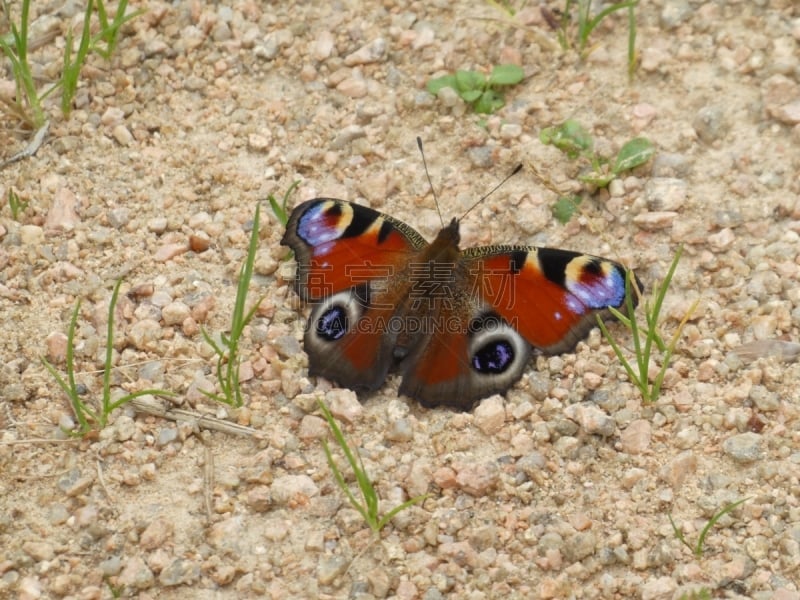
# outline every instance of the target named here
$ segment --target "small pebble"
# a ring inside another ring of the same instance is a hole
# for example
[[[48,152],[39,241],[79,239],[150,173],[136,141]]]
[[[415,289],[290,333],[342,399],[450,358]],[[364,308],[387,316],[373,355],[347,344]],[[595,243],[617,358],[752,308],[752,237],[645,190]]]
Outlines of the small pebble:
[[[473,166],[481,168],[490,168],[495,164],[492,155],[492,149],[486,146],[480,146],[478,147],[470,148],[467,152],[469,160]]]
[[[65,231],[72,231],[78,226],[81,220],[77,213],[78,200],[75,194],[69,189],[65,187],[59,187],[54,196],[52,205],[47,214],[44,225],[44,229],[50,231],[56,230]]]
[[[639,419],[631,422],[622,432],[620,436],[620,441],[623,452],[630,454],[641,454],[646,451],[649,447],[651,439],[651,426],[649,421],[643,419]]]
[[[173,301],[162,308],[161,315],[166,325],[170,326],[182,324],[184,320],[190,316],[191,310],[189,306],[180,301]]]
[[[340,420],[351,424],[357,421],[362,416],[364,409],[354,391],[342,389],[328,392],[325,396],[325,402],[333,416]]]
[[[163,547],[165,543],[173,537],[174,531],[174,524],[172,520],[160,517],[152,521],[141,534],[139,542],[140,547],[145,550],[152,550]]]
[[[675,490],[679,489],[683,484],[688,476],[692,475],[697,469],[697,456],[691,451],[684,451],[668,462],[659,472],[660,477]]]
[[[349,125],[342,129],[337,135],[331,144],[331,148],[334,150],[340,150],[355,140],[366,136],[366,132],[361,126],[355,125]]]
[[[324,557],[320,559],[317,571],[317,577],[320,584],[325,585],[329,585],[333,583],[336,578],[344,574],[351,562],[343,556],[338,556]]]
[[[134,141],[133,136],[127,127],[121,124],[114,127],[112,131],[112,135],[117,142],[122,146],[127,147],[131,145]]]
[[[161,246],[154,255],[154,259],[158,262],[165,262],[185,253],[189,250],[188,244],[184,243],[172,243]]]
[[[297,434],[299,438],[304,440],[315,439],[322,439],[326,437],[328,432],[327,422],[322,418],[312,415],[305,415],[301,421]]]
[[[459,463],[456,467],[456,484],[465,492],[473,496],[479,497],[484,496],[493,490],[499,481],[499,470],[497,466],[494,462],[484,462],[482,463]]]
[[[482,401],[474,410],[475,424],[484,434],[489,435],[495,433],[501,429],[505,420],[505,407],[503,398],[497,394]]]
[[[407,418],[400,418],[391,422],[389,429],[386,434],[386,439],[395,442],[407,442],[413,439],[413,429],[410,422]]]
[[[156,218],[149,219],[147,223],[147,227],[150,232],[155,233],[159,235],[164,233],[166,231],[168,224],[168,220],[163,217],[154,217]]]
[[[319,489],[312,479],[306,475],[286,475],[275,478],[271,488],[273,502],[284,506],[291,503],[307,501],[310,498],[315,496],[319,493]]]
[[[616,422],[602,410],[592,404],[586,403],[578,403],[566,407],[563,414],[568,418],[578,423],[586,433],[604,436],[611,436],[616,430]]]
[[[181,585],[190,585],[200,579],[200,566],[194,561],[182,558],[175,558],[167,567],[163,569],[159,575],[159,583],[167,587]]]
[[[127,558],[117,579],[117,585],[142,590],[152,587],[155,582],[155,577],[144,561],[139,555]]]
[[[692,125],[699,138],[705,143],[710,144],[724,136],[728,129],[723,109],[717,105],[712,105],[701,108],[697,113],[692,121]]]
[[[680,211],[686,201],[688,194],[688,188],[687,184],[684,180],[664,177],[657,177],[649,180],[645,185],[644,194],[649,210],[656,212],[663,211]]]
[[[158,446],[162,447],[176,440],[178,436],[178,432],[176,428],[172,427],[167,427],[161,429],[158,434],[156,442]]]
[[[362,65],[382,61],[386,55],[387,49],[387,44],[385,38],[379,37],[372,41],[345,57],[344,62],[346,66],[351,66]]]
[[[746,464],[764,459],[763,436],[756,433],[748,432],[731,436],[724,441],[722,447],[724,452],[736,462]]]

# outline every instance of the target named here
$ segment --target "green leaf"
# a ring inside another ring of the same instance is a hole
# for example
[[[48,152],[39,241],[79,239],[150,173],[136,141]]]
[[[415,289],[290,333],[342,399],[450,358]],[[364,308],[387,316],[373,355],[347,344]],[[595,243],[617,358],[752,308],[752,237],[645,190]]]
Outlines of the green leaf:
[[[569,119],[559,126],[546,128],[540,132],[540,139],[544,144],[553,145],[571,158],[576,158],[583,153],[591,151],[593,144],[593,140],[590,134],[575,120]]]
[[[605,188],[615,177],[615,173],[605,173],[601,171],[593,171],[589,173],[581,175],[577,178],[582,182],[593,185],[598,188]]]
[[[486,79],[482,73],[475,71],[458,70],[455,75],[456,84],[456,88],[463,96],[463,92],[473,90],[478,90],[482,91],[486,86]]]
[[[579,195],[572,195],[570,196],[563,196],[558,199],[551,209],[553,215],[560,223],[564,224],[568,223],[572,216],[577,211],[582,199]]]
[[[474,89],[476,90],[468,90],[460,92],[460,96],[465,102],[469,103],[473,103],[479,100],[484,93],[480,90]]]
[[[437,95],[440,90],[445,87],[450,87],[457,91],[456,76],[451,74],[436,78],[428,81],[426,88],[432,95]]]
[[[521,67],[511,64],[506,64],[504,65],[499,65],[494,67],[489,78],[489,85],[514,85],[520,83],[524,77],[524,72]]]
[[[653,157],[655,153],[655,147],[649,139],[640,137],[632,140],[623,145],[617,157],[613,167],[613,173],[617,174],[623,171],[629,170],[645,163]]]
[[[505,102],[503,96],[493,90],[489,89],[482,94],[479,100],[475,103],[473,107],[476,113],[483,114],[491,114],[504,106]]]

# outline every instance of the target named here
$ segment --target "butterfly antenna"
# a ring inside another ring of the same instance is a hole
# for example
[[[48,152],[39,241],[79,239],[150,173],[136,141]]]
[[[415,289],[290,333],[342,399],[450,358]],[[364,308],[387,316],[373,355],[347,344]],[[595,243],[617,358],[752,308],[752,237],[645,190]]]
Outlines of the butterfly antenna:
[[[487,193],[479,199],[463,213],[459,220],[460,221],[470,212],[477,206],[496,191],[508,181],[512,177],[519,173],[522,170],[523,166],[522,164],[518,164],[513,170],[513,171],[509,174],[492,189]]]
[[[428,169],[423,148],[423,144],[421,139],[418,135],[416,139],[419,150],[421,154],[423,165],[425,172],[426,176],[428,180],[431,192],[434,198],[435,205],[443,228],[444,226],[444,222],[439,205],[438,198],[431,180]]]

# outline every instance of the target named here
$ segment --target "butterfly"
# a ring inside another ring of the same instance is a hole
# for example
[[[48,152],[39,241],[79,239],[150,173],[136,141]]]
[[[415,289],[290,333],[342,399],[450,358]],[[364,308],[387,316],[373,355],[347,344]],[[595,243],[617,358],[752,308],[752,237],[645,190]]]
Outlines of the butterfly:
[[[382,386],[391,371],[402,375],[399,392],[429,407],[444,406],[469,411],[478,400],[505,391],[523,376],[533,348],[552,354],[570,351],[596,323],[595,314],[608,314],[608,307],[622,308],[625,303],[627,269],[614,261],[566,250],[512,245],[501,245],[460,249],[459,219],[452,219],[431,243],[406,223],[368,207],[332,198],[316,198],[300,204],[291,211],[281,243],[293,249],[297,263],[294,287],[301,299],[312,306],[304,335],[304,347],[309,359],[309,374],[319,376],[358,392],[371,392]]]

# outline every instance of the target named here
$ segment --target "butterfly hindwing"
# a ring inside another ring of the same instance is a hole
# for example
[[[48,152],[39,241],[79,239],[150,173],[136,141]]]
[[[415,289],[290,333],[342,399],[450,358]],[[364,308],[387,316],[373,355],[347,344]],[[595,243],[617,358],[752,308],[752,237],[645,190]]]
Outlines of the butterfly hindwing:
[[[448,324],[445,330],[426,338],[408,362],[404,371],[400,392],[416,399],[427,408],[442,405],[468,411],[477,401],[494,393],[503,393],[521,377],[530,357],[530,345],[513,329],[488,307],[476,305],[468,316],[445,312],[441,317],[441,321]]]
[[[608,307],[622,308],[625,300],[625,268],[618,263],[597,257],[570,251],[546,248],[508,246],[504,247],[470,248],[463,253],[474,276],[474,285],[486,303],[533,346],[544,352],[552,354],[571,350],[596,323],[595,314],[608,314]]]

